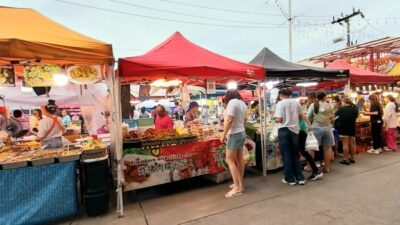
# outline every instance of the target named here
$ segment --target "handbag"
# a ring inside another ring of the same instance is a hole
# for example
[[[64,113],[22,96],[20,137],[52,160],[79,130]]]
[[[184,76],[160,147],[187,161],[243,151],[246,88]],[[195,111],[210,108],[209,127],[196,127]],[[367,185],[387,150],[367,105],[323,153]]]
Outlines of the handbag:
[[[317,138],[315,136],[312,132],[309,132],[309,133],[306,140],[306,145],[305,147],[307,151],[313,150],[317,151],[319,150],[319,146]]]
[[[279,141],[278,140],[278,131],[281,125],[280,123],[275,123],[273,127],[269,136],[270,141],[275,142]]]

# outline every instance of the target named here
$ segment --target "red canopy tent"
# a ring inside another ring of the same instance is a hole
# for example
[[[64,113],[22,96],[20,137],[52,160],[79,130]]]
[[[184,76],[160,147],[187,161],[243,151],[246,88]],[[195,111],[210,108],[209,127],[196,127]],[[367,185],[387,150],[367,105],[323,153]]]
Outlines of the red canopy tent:
[[[360,69],[342,60],[335,60],[325,68],[332,69],[338,69],[349,70],[350,72],[350,83],[355,84],[378,84],[376,83],[383,84],[392,83],[397,81],[400,79],[397,77],[393,77],[378,73]]]
[[[236,61],[214,53],[194,44],[189,41],[178,32],[176,32],[169,38],[142,56],[123,58],[119,60],[119,74],[123,82],[130,82],[147,80],[150,81],[162,78],[188,80],[194,80],[203,82],[205,80],[213,80],[220,83],[225,82],[231,79],[240,82],[244,82],[252,80],[263,80],[265,77],[265,68]]]

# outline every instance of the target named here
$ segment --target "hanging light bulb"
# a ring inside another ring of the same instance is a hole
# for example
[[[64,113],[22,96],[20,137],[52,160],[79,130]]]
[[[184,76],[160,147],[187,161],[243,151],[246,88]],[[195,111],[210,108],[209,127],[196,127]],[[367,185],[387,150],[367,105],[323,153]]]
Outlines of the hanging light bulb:
[[[56,86],[64,86],[68,84],[69,80],[69,79],[65,74],[57,73],[59,74],[54,74],[53,77],[54,82]]]

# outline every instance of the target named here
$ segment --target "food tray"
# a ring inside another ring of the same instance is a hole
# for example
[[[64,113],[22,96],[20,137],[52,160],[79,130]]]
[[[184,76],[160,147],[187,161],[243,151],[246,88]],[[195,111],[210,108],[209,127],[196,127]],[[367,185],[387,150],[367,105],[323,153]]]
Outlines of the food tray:
[[[1,166],[3,170],[8,169],[14,169],[18,168],[25,167],[29,164],[28,163],[27,161],[19,161],[15,162],[3,162],[2,161]]]
[[[55,162],[55,158],[51,157],[52,158],[44,158],[38,159],[34,159],[32,160],[31,158],[30,162],[32,165],[33,166],[37,166],[42,165],[51,164]]]
[[[92,159],[106,156],[107,154],[107,149],[105,148],[98,148],[100,149],[83,150],[81,155],[81,159],[83,160],[88,159]]]
[[[57,158],[58,162],[64,162],[75,161],[80,159],[80,155],[78,154],[74,154],[76,155],[62,156],[58,156]]]

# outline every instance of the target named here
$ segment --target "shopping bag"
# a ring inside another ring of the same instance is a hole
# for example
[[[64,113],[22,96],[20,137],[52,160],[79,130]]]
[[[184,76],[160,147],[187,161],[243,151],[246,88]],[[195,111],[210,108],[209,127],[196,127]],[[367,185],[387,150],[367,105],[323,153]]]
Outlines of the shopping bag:
[[[275,123],[273,127],[269,136],[270,141],[275,142],[279,141],[278,140],[278,130],[281,124],[279,123]]]
[[[306,150],[308,151],[313,150],[317,151],[319,150],[319,146],[318,141],[315,136],[312,132],[309,132],[309,133],[306,140]]]

